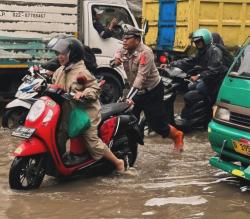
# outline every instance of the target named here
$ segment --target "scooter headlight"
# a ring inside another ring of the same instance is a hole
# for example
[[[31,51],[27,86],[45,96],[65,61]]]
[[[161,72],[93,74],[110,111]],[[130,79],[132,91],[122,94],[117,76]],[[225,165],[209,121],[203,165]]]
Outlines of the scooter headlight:
[[[32,106],[27,116],[27,120],[28,120],[33,122],[39,118],[44,111],[45,110],[45,106],[46,106],[44,101],[40,100],[37,100]]]
[[[52,118],[53,116],[53,111],[50,109],[49,109],[47,114],[43,120],[43,123],[49,122]]]
[[[216,107],[214,115],[214,118],[217,119],[228,121],[230,120],[230,111],[228,109],[219,107]]]

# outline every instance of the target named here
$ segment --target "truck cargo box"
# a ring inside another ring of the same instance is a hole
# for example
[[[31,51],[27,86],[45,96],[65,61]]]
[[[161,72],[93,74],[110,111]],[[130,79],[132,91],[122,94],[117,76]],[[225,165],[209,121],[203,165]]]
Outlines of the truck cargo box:
[[[152,47],[157,47],[158,28],[159,10],[159,1],[157,0],[143,0],[143,5],[142,16],[143,18],[148,20],[149,21],[148,26],[149,24],[149,29],[147,35],[146,33],[145,42],[146,44]]]
[[[9,0],[7,1],[1,1],[0,6],[1,10],[0,15],[0,68],[11,68],[26,67],[32,62],[37,62],[51,58],[54,55],[46,50],[46,42],[53,36],[61,33],[65,33],[75,35],[77,34],[77,0],[63,0],[55,2],[54,0],[29,0],[19,1]]]
[[[213,32],[217,32],[222,35],[226,46],[230,49],[234,49],[241,45],[250,34],[250,1],[246,0],[188,0],[164,0],[156,1],[143,0],[143,17],[149,21],[149,36],[146,37],[146,43],[156,49],[165,49],[177,52],[187,52],[190,45],[189,34],[199,28],[206,28]],[[153,8],[158,8],[158,16],[156,10],[152,9],[149,4],[155,3]]]

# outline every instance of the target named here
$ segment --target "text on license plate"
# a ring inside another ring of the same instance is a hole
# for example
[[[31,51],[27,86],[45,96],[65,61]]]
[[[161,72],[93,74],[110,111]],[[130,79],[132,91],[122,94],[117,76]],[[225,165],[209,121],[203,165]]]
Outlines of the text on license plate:
[[[235,140],[232,140],[233,146],[234,146],[234,150],[239,153],[242,154],[250,156],[250,145],[248,144],[243,143]]]
[[[35,131],[37,129],[33,128],[29,128],[24,126],[20,126],[18,127],[12,132],[12,136],[24,138],[28,138],[27,139],[31,137]]]

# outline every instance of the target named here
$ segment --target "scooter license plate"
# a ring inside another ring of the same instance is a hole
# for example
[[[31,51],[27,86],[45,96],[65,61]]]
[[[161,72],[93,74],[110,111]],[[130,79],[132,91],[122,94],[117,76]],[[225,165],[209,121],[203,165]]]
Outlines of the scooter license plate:
[[[12,132],[12,136],[23,138],[27,139],[31,137],[34,133],[36,129],[34,128],[30,128],[23,126],[19,126]]]
[[[234,150],[239,153],[245,155],[250,156],[250,145],[239,141],[233,140],[232,142],[234,146]]]

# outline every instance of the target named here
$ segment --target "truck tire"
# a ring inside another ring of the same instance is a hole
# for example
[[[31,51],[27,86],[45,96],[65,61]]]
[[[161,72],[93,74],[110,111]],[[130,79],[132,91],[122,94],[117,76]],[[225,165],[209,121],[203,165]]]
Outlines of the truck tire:
[[[119,79],[114,75],[112,75],[112,73],[105,72],[101,72],[99,73],[98,73],[97,77],[103,77],[104,81],[105,79],[105,84],[103,85],[100,97],[100,100],[102,104],[106,104],[114,102],[117,102],[118,98],[122,96],[123,88],[123,87]]]

